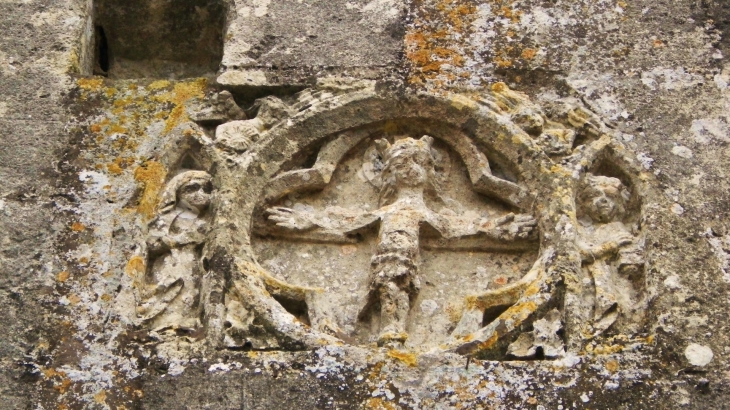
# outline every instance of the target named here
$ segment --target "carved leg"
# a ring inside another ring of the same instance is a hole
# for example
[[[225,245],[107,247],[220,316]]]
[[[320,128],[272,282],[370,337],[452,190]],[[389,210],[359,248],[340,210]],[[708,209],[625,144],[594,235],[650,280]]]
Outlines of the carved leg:
[[[305,300],[308,310],[308,315],[311,327],[318,330],[341,338],[345,335],[334,320],[334,316],[330,310],[328,300],[332,296],[327,294],[323,290],[315,289],[317,290],[307,291],[305,295]]]
[[[596,262],[590,267],[590,271],[593,276],[595,287],[594,330],[595,334],[600,334],[609,328],[616,320],[618,316],[618,304],[611,274],[610,269],[601,262]]]
[[[392,282],[389,282],[380,287],[381,321],[381,330],[378,342],[381,346],[390,342],[395,342],[404,343],[407,338],[405,330],[407,317],[410,307],[409,294]]]

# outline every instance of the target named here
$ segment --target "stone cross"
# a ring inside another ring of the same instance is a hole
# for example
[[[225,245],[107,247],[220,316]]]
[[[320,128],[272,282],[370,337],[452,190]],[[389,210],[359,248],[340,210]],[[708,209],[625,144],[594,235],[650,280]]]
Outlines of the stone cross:
[[[316,212],[304,212],[290,208],[276,207],[268,208],[269,220],[282,228],[297,232],[300,239],[310,233],[318,238],[327,237],[343,237],[348,234],[379,223],[376,251],[371,259],[369,293],[360,311],[359,318],[364,318],[375,308],[379,306],[380,314],[380,332],[377,344],[403,343],[407,339],[406,322],[409,310],[420,288],[419,269],[420,228],[425,224],[436,230],[446,242],[479,235],[485,235],[494,241],[506,243],[518,239],[532,239],[536,221],[532,216],[510,214],[491,221],[484,219],[476,220],[445,212],[437,212],[429,208],[424,201],[424,194],[429,190],[440,196],[432,150],[433,138],[424,135],[420,140],[407,137],[395,141],[392,145],[384,139],[376,140],[376,146],[383,160],[378,210],[364,212],[332,207]]]

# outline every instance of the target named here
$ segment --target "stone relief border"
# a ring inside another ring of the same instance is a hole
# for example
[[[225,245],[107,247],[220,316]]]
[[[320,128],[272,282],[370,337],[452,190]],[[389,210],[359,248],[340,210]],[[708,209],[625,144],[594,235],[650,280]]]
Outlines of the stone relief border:
[[[451,341],[440,350],[489,359],[536,357],[538,349],[545,358],[559,357],[567,351],[578,352],[612,325],[625,307],[627,300],[610,280],[621,266],[630,266],[634,290],[631,317],[617,322],[636,336],[652,291],[641,249],[642,197],[653,195],[652,180],[594,114],[579,106],[564,104],[551,107],[550,118],[524,95],[498,82],[485,95],[475,98],[457,94],[392,94],[376,90],[374,82],[322,81],[316,88],[299,93],[296,103],[288,104],[272,96],[259,100],[257,116],[249,120],[225,90],[190,117],[200,122],[223,122],[212,136],[196,125],[188,125],[187,140],[194,140],[195,152],[204,153],[198,167],[209,171],[215,191],[211,198],[206,234],[201,255],[200,327],[209,346],[217,348],[298,350],[343,343],[347,338],[327,323],[312,328],[300,322],[276,300],[289,300],[305,305],[314,316],[320,289],[295,286],[275,278],[259,265],[251,248],[251,237],[256,229],[256,216],[264,205],[293,190],[321,188],[328,183],[340,159],[356,144],[369,136],[368,126],[391,121],[428,122],[429,134],[445,142],[462,157],[475,191],[494,197],[534,215],[538,222],[540,252],[534,266],[520,281],[499,289],[467,298],[466,309]],[[313,167],[291,171],[286,168],[299,152],[322,145]],[[496,155],[516,173],[517,183],[492,175],[485,152]],[[614,201],[615,208],[605,221],[594,215],[591,221],[589,201],[598,197]],[[501,306],[503,312],[484,327],[479,324],[485,310]],[[189,142],[171,149],[180,159],[191,149]],[[591,222],[612,225],[603,235]],[[635,249],[617,260],[620,249],[631,245]],[[596,290],[612,293],[609,297],[596,296]],[[584,229],[579,217],[589,221]],[[604,247],[597,253],[591,246]]]

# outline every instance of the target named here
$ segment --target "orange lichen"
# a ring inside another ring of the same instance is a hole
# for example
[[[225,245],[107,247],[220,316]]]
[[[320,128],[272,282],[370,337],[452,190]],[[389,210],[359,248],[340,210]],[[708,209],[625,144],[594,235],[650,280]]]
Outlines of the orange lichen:
[[[381,398],[377,397],[367,399],[363,406],[368,409],[379,410],[395,410],[398,408],[393,404],[385,401]]]
[[[157,80],[148,85],[147,88],[150,90],[157,90],[166,88],[170,86],[171,85],[170,81],[166,80]]]
[[[538,51],[537,49],[531,48],[527,48],[523,50],[521,54],[522,58],[529,60],[533,59],[536,55]]]
[[[508,316],[514,317],[518,318],[522,320],[526,319],[528,315],[535,311],[537,308],[536,302],[529,301],[512,306],[504,313]]]
[[[444,66],[455,67],[463,67],[465,60],[464,50],[460,40],[471,29],[471,25],[476,15],[476,6],[470,0],[437,0],[428,5],[423,7],[423,11],[405,37],[406,58],[411,62],[413,69],[408,82],[415,84],[421,84],[428,80],[434,80],[433,84],[437,86],[444,86],[444,80],[450,81],[456,78],[454,73],[444,70]],[[436,80],[437,76],[442,79]]]
[[[82,78],[77,80],[77,85],[82,89],[89,91],[95,92],[101,89],[103,85],[103,78],[94,77],[92,78]]]
[[[135,256],[130,259],[126,265],[125,269],[125,273],[130,277],[135,278],[142,274],[146,271],[146,264],[144,259],[140,256]]]
[[[59,272],[56,276],[57,281],[62,282],[62,283],[67,281],[69,279],[70,275],[71,274],[67,271],[61,271],[63,272]]]
[[[186,82],[176,83],[171,91],[159,97],[159,101],[171,102],[174,106],[166,120],[164,133],[167,134],[179,124],[189,120],[185,110],[185,105],[188,100],[195,98],[202,98],[207,84],[207,80],[203,78],[190,82]]]
[[[159,193],[164,185],[165,179],[167,172],[163,165],[156,161],[150,160],[138,167],[134,172],[134,176],[135,180],[143,184],[143,192],[137,208],[138,213],[148,218],[152,218],[158,199]]]
[[[114,162],[113,163],[107,164],[107,170],[112,174],[117,175],[122,174],[123,170],[119,165],[118,163]]]
[[[483,342],[478,345],[478,350],[488,350],[494,346],[499,338],[499,335],[495,333],[490,338]]]
[[[86,229],[85,225],[79,222],[74,222],[71,227],[71,230],[75,232],[81,232],[85,230]]]
[[[392,358],[398,360],[411,367],[417,367],[417,357],[414,353],[401,351],[393,349],[393,350],[388,351],[387,355]]]
[[[106,404],[106,392],[103,390],[94,395],[94,401],[99,404]]]
[[[605,366],[608,371],[612,373],[615,373],[619,368],[619,363],[615,360],[609,360],[606,364]]]

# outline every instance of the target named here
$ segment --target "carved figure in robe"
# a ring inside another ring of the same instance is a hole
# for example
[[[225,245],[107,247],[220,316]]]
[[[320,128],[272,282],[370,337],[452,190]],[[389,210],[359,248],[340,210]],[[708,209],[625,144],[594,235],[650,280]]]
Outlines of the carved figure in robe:
[[[505,241],[527,238],[533,232],[536,222],[531,216],[511,214],[495,220],[475,220],[457,215],[453,212],[437,212],[429,208],[424,199],[424,194],[441,195],[432,152],[433,137],[425,136],[417,140],[409,137],[397,140],[391,145],[386,139],[376,140],[376,146],[383,160],[378,210],[370,211],[355,211],[332,206],[321,212],[303,212],[299,210],[279,207],[268,209],[269,218],[280,227],[299,232],[312,232],[324,237],[342,237],[379,223],[379,229],[375,254],[371,259],[369,293],[360,314],[361,319],[367,316],[372,309],[378,307],[380,315],[380,328],[378,344],[403,343],[407,338],[406,327],[409,310],[420,289],[419,268],[420,228],[425,224],[434,229],[445,239],[454,239],[469,236],[483,234],[494,240]]]
[[[152,330],[159,331],[172,330],[178,332],[191,332],[200,327],[201,306],[200,299],[201,270],[199,264],[200,249],[205,240],[208,226],[207,214],[210,202],[212,187],[209,174],[202,171],[186,171],[174,177],[167,185],[163,192],[156,216],[149,224],[149,232],[146,242],[148,257],[147,271],[143,278],[138,278],[136,286],[138,299],[137,314],[143,323],[147,323]]]
[[[643,272],[643,254],[642,243],[621,220],[625,212],[626,203],[629,195],[626,188],[618,178],[594,175],[588,173],[578,194],[579,223],[578,234],[578,243],[584,271],[593,279],[595,288],[595,297],[593,319],[593,328],[596,335],[608,329],[622,313],[628,312],[634,306],[632,284]]]

